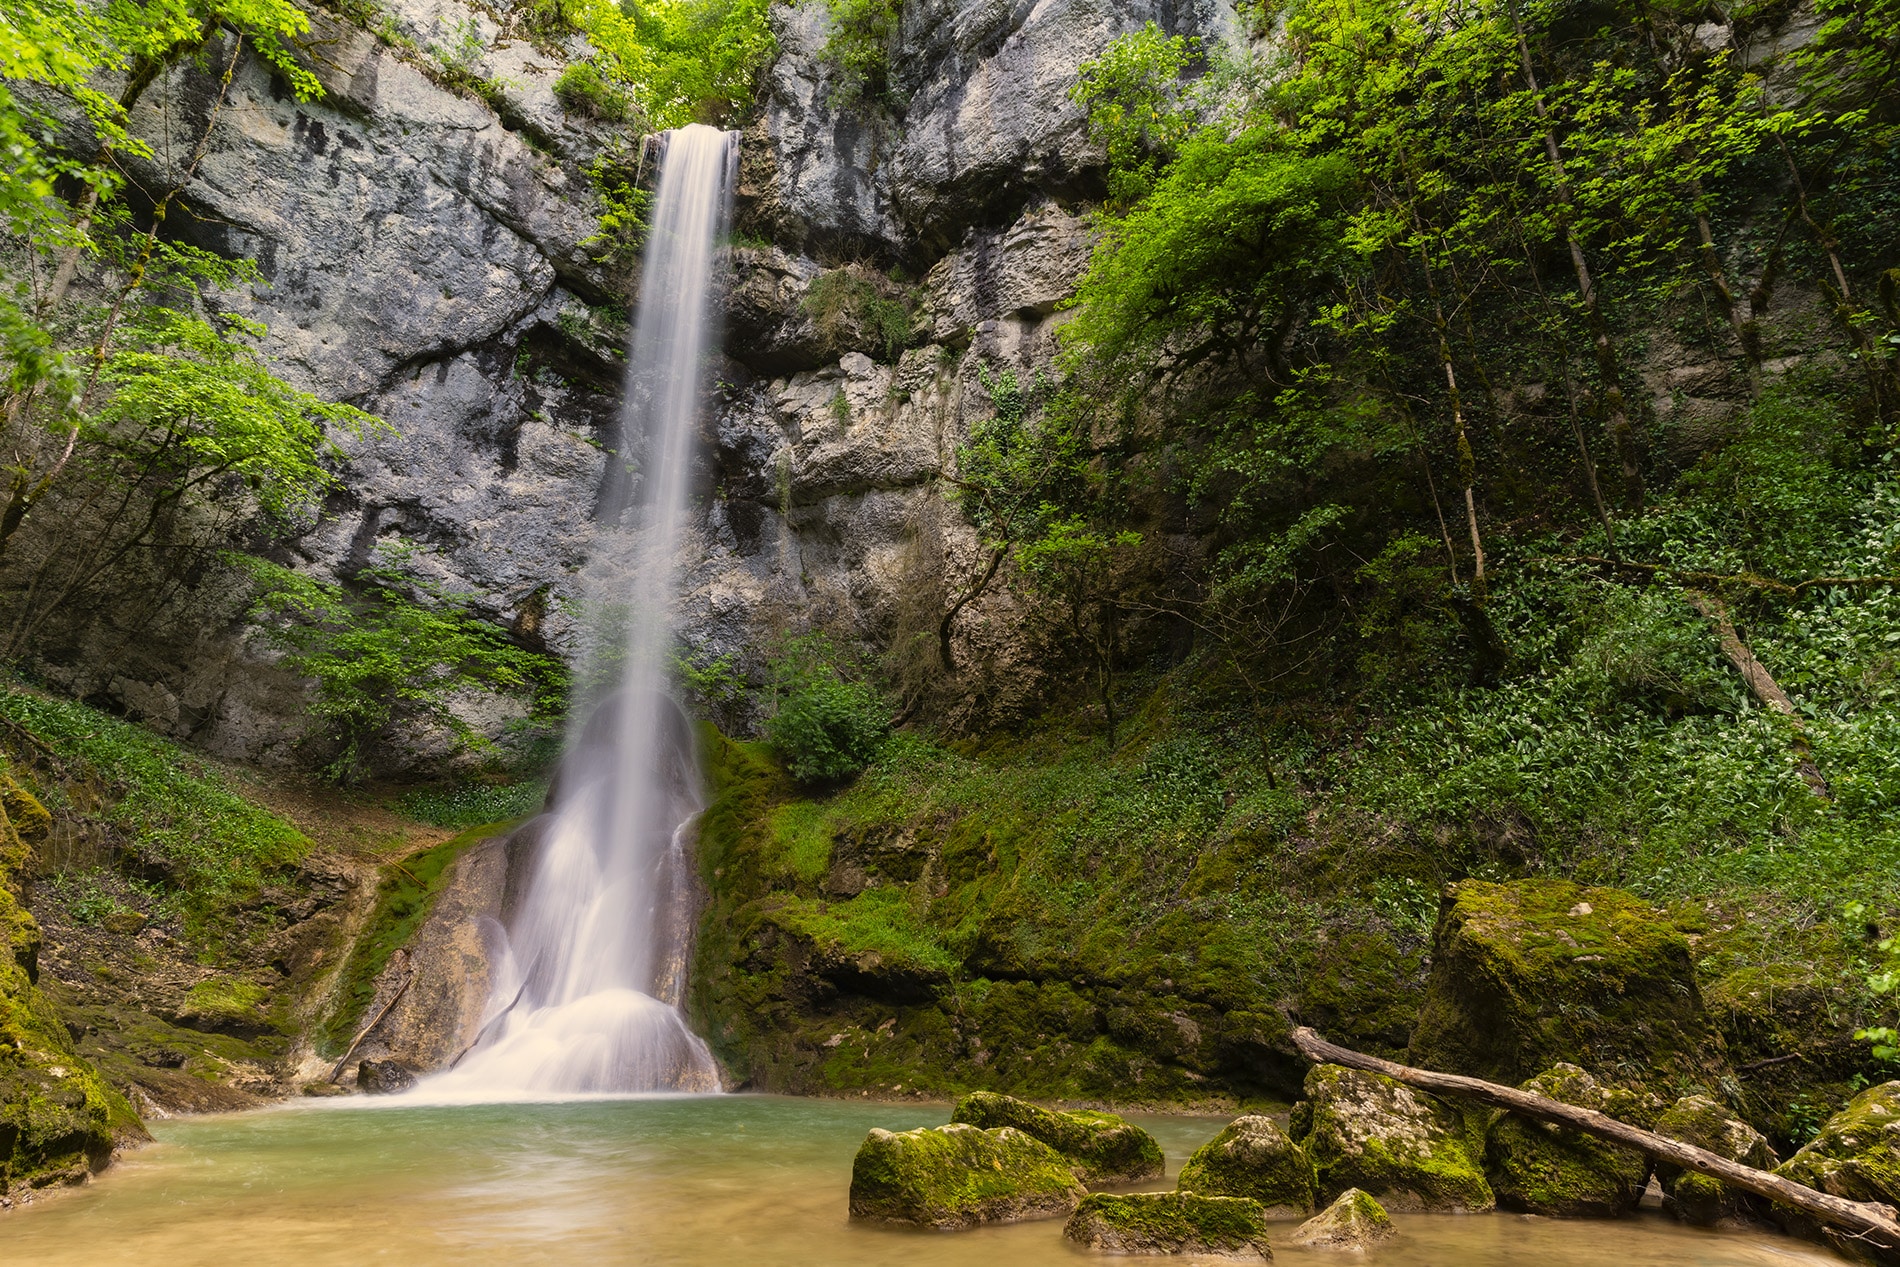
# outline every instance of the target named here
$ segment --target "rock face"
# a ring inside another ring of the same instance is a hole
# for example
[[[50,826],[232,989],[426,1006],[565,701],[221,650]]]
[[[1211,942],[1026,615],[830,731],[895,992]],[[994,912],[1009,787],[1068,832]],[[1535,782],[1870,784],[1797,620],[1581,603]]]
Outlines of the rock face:
[[[1138,1181],[1160,1175],[1165,1164],[1159,1143],[1147,1132],[1114,1114],[1090,1111],[1052,1112],[1024,1100],[989,1092],[976,1092],[966,1096],[956,1104],[950,1120],[986,1129],[1013,1127],[1052,1147],[1072,1165],[1077,1178],[1085,1183],[1117,1183]]]
[[[1817,1190],[1846,1199],[1900,1206],[1900,1081],[1890,1081],[1866,1089],[1824,1125],[1818,1135],[1781,1165],[1775,1173]],[[1774,1214],[1789,1230],[1813,1237],[1820,1235],[1806,1216],[1777,1205]],[[1836,1244],[1854,1257],[1855,1245]]]
[[[1704,1013],[1688,941],[1662,913],[1623,891],[1547,879],[1500,884],[1467,881],[1447,887],[1436,926],[1426,1001],[1411,1043],[1409,1064],[1514,1084],[1560,1062],[1572,1062],[1602,1078],[1709,1087],[1726,1067],[1719,1042]]]
[[[1182,1190],[1212,1196],[1246,1197],[1258,1201],[1272,1217],[1302,1216],[1314,1210],[1318,1175],[1305,1150],[1291,1140],[1271,1117],[1250,1114],[1236,1119],[1192,1155],[1182,1170],[1177,1184]]]
[[[978,1225],[1067,1215],[1086,1194],[1067,1161],[1051,1147],[1011,1126],[988,1131],[968,1124],[953,1124],[898,1133],[872,1129],[854,1160],[849,1201],[851,1218],[954,1230]]]
[[[1778,1160],[1766,1137],[1707,1096],[1683,1097],[1659,1117],[1655,1129],[1659,1133],[1759,1169],[1774,1169]],[[1666,1210],[1683,1221],[1702,1226],[1758,1221],[1765,1213],[1765,1203],[1753,1195],[1733,1189],[1708,1176],[1661,1164],[1656,1168],[1664,1189]]]
[[[1118,1195],[1099,1193],[1090,1195],[1078,1207],[1063,1230],[1067,1238],[1098,1252],[1122,1255],[1190,1255],[1269,1261],[1273,1256],[1266,1232],[1264,1212],[1258,1203],[1244,1198],[1212,1197],[1183,1192]]]
[[[1377,1200],[1356,1187],[1343,1193],[1325,1210],[1300,1225],[1289,1238],[1290,1243],[1307,1249],[1326,1251],[1362,1251],[1391,1236],[1394,1231],[1392,1220]]]
[[[1651,1169],[1646,1157],[1565,1128],[1505,1113],[1493,1125],[1486,1143],[1485,1162],[1487,1175],[1501,1207],[1536,1214],[1576,1217],[1614,1217],[1632,1211],[1640,1200]],[[1626,1121],[1636,1115],[1636,1097],[1626,1091],[1605,1087],[1575,1065],[1561,1064],[1523,1083],[1522,1089]]]
[[[1330,1196],[1357,1187],[1379,1198],[1388,1208],[1406,1210],[1484,1211],[1494,1207],[1495,1197],[1477,1160],[1482,1147],[1462,1113],[1448,1103],[1381,1076],[1332,1065],[1317,1065],[1309,1072],[1306,1082],[1304,1147],[1317,1169],[1321,1193]]]

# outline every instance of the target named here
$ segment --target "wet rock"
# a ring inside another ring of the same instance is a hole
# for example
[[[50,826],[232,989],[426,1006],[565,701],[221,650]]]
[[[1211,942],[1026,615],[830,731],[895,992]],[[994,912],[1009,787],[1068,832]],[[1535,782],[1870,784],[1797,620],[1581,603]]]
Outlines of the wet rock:
[[[1315,1206],[1317,1179],[1314,1165],[1304,1149],[1290,1139],[1271,1117],[1250,1114],[1236,1119],[1192,1155],[1182,1170],[1177,1184],[1182,1190],[1212,1196],[1246,1197],[1260,1202],[1272,1218],[1309,1214]]]
[[[1448,1103],[1384,1077],[1332,1065],[1316,1065],[1306,1079],[1307,1108],[1302,1115],[1310,1123],[1302,1143],[1317,1169],[1321,1194],[1335,1196],[1354,1186],[1376,1196],[1389,1208],[1407,1210],[1485,1211],[1496,1205],[1494,1195],[1477,1160],[1482,1148],[1463,1112]]]
[[[1071,1163],[1077,1178],[1086,1183],[1113,1183],[1137,1181],[1162,1174],[1165,1162],[1158,1142],[1146,1131],[1113,1114],[1093,1111],[1051,1111],[1015,1097],[980,1091],[962,1098],[954,1108],[951,1120],[985,1129],[1013,1127],[1047,1144]]]
[[[852,1218],[951,1229],[1066,1215],[1074,1209],[1086,1193],[1067,1160],[1048,1145],[1011,1126],[988,1131],[963,1123],[898,1133],[873,1128],[855,1158],[848,1206]]]
[[[401,1062],[392,1060],[364,1060],[358,1065],[357,1082],[359,1089],[368,1094],[393,1094],[407,1089],[415,1084],[419,1071]]]
[[[1099,1193],[1086,1197],[1064,1228],[1065,1237],[1098,1252],[1122,1255],[1190,1255],[1270,1260],[1273,1254],[1266,1235],[1265,1214],[1259,1203],[1243,1198],[1213,1197],[1184,1192],[1115,1195]]]
[[[1323,1211],[1300,1225],[1289,1239],[1291,1243],[1307,1249],[1330,1251],[1362,1251],[1394,1234],[1394,1226],[1388,1214],[1378,1201],[1360,1189],[1352,1188],[1343,1193]]]
[[[1775,1173],[1825,1193],[1850,1200],[1900,1206],[1900,1081],[1890,1081],[1868,1088],[1826,1122],[1817,1136],[1776,1169]],[[1824,1239],[1851,1256],[1860,1257],[1860,1246],[1822,1230],[1804,1213],[1776,1205],[1772,1213],[1788,1231],[1814,1239]]]
[[[1684,1097],[1659,1117],[1655,1131],[1757,1169],[1773,1169],[1779,1160],[1764,1136],[1714,1100],[1700,1095]],[[1658,1162],[1657,1171],[1664,1190],[1664,1209],[1683,1221],[1702,1226],[1754,1222],[1766,1213],[1766,1203],[1751,1194],[1734,1189],[1709,1176]]]
[[[1635,1210],[1646,1185],[1650,1169],[1646,1156],[1610,1145],[1574,1130],[1506,1113],[1492,1125],[1485,1156],[1487,1175],[1501,1207],[1535,1214],[1576,1217],[1614,1217]],[[1522,1084],[1523,1090],[1624,1120],[1636,1115],[1637,1097],[1623,1089],[1606,1087],[1575,1065],[1561,1064]]]
[[[1411,1042],[1409,1064],[1514,1084],[1560,1062],[1573,1062],[1600,1077],[1636,1067],[1658,1082],[1700,1081],[1710,1085],[1727,1070],[1718,1038],[1705,1016],[1688,941],[1663,913],[1619,889],[1581,887],[1567,881],[1531,880],[1501,884],[1467,881],[1446,887],[1436,928],[1425,1004]]]

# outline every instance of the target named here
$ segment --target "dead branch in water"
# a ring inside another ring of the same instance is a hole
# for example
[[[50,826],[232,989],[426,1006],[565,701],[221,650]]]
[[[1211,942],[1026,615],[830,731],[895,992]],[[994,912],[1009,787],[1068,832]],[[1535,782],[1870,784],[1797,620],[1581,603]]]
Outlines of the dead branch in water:
[[[1426,1091],[1462,1097],[1589,1134],[1712,1178],[1805,1213],[1822,1224],[1890,1252],[1900,1252],[1900,1213],[1888,1205],[1858,1202],[1825,1194],[1774,1174],[1739,1163],[1703,1149],[1623,1123],[1604,1114],[1525,1091],[1471,1077],[1418,1069],[1347,1049],[1323,1040],[1311,1027],[1296,1028],[1291,1038],[1299,1052],[1316,1062],[1331,1063],[1378,1074]]]

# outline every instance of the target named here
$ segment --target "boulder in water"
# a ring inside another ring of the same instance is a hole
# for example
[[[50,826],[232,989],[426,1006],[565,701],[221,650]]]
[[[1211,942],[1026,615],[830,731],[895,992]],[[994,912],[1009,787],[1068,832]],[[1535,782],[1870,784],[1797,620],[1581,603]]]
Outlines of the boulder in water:
[[[1615,1217],[1634,1210],[1640,1200],[1651,1168],[1645,1155],[1615,1146],[1568,1128],[1506,1113],[1493,1124],[1485,1151],[1486,1171],[1500,1207],[1535,1214],[1575,1217]],[[1560,1064],[1522,1084],[1522,1090],[1625,1120],[1635,1116],[1637,1098],[1625,1089],[1604,1086],[1576,1065]]]
[[[1866,1089],[1826,1122],[1818,1134],[1775,1170],[1776,1174],[1828,1194],[1850,1200],[1900,1206],[1900,1081],[1889,1081]],[[1825,1239],[1851,1257],[1865,1257],[1866,1247],[1838,1234],[1828,1234],[1807,1216],[1786,1206],[1774,1206],[1774,1214],[1787,1230],[1814,1239]]]
[[[1774,1169],[1778,1160],[1766,1137],[1708,1096],[1682,1097],[1658,1119],[1655,1131],[1757,1169]],[[1757,1221],[1765,1212],[1767,1203],[1755,1195],[1732,1188],[1709,1176],[1660,1163],[1656,1167],[1663,1188],[1665,1209],[1676,1217],[1693,1225],[1710,1226]]]
[[[1266,1235],[1265,1212],[1259,1203],[1246,1198],[1210,1197],[1184,1191],[1119,1195],[1098,1193],[1085,1198],[1064,1228],[1064,1236],[1098,1252],[1126,1255],[1171,1255],[1184,1254],[1270,1260],[1273,1254]]]
[[[872,1129],[854,1160],[849,1206],[851,1218],[919,1225],[948,1230],[1069,1214],[1086,1193],[1067,1159],[1045,1143],[1013,1127],[986,1130],[963,1123],[901,1132]]]
[[[414,1068],[397,1060],[377,1060],[365,1059],[358,1065],[357,1082],[359,1089],[369,1094],[391,1094],[405,1090],[414,1085],[420,1072]]]
[[[1425,1002],[1411,1040],[1409,1064],[1515,1084],[1560,1062],[1572,1062],[1601,1076],[1612,1070],[1640,1068],[1659,1081],[1688,1080],[1711,1084],[1727,1070],[1718,1039],[1704,1011],[1687,938],[1664,913],[1626,892],[1553,880],[1523,880],[1505,884],[1465,881],[1446,887],[1435,931]]]
[[[1114,1114],[1092,1111],[1051,1111],[1021,1099],[990,1092],[975,1092],[958,1101],[950,1120],[986,1129],[1011,1126],[1054,1148],[1070,1162],[1078,1179],[1086,1183],[1113,1183],[1138,1181],[1160,1175],[1164,1168],[1163,1152],[1151,1134]]]
[[[1378,1201],[1360,1189],[1352,1188],[1347,1190],[1322,1212],[1300,1225],[1289,1238],[1291,1243],[1307,1249],[1330,1251],[1362,1251],[1393,1234],[1394,1226],[1388,1214]]]
[[[1236,1119],[1193,1154],[1183,1168],[1177,1184],[1182,1190],[1212,1196],[1246,1197],[1260,1202],[1272,1218],[1311,1214],[1316,1201],[1317,1177],[1312,1160],[1269,1116],[1247,1115]]]
[[[1317,1170],[1321,1193],[1335,1196],[1354,1186],[1376,1196],[1389,1208],[1411,1210],[1485,1211],[1493,1208],[1496,1200],[1477,1160],[1482,1146],[1462,1112],[1444,1101],[1379,1075],[1323,1063],[1309,1071],[1305,1084],[1307,1100],[1300,1108],[1306,1131],[1303,1143]]]

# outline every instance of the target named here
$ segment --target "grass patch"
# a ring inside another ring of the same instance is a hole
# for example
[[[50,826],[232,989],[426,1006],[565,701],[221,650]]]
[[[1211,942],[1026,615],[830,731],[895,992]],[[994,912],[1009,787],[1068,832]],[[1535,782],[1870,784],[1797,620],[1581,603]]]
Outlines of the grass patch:
[[[809,801],[794,801],[780,807],[772,813],[769,823],[772,840],[778,848],[781,874],[794,881],[813,886],[823,880],[830,866],[832,839],[827,813],[823,806]]]
[[[179,917],[189,938],[202,944],[212,941],[233,910],[303,858],[311,844],[291,823],[240,796],[217,770],[187,750],[141,728],[78,703],[9,687],[0,689],[0,725],[5,743],[20,759],[17,769],[48,808],[103,820],[123,842],[122,870],[156,879],[161,887],[161,912]]]
[[[504,784],[476,782],[418,789],[403,795],[398,802],[399,811],[412,818],[438,827],[461,828],[491,824],[529,816],[539,811],[546,797],[547,784],[537,781]]]

